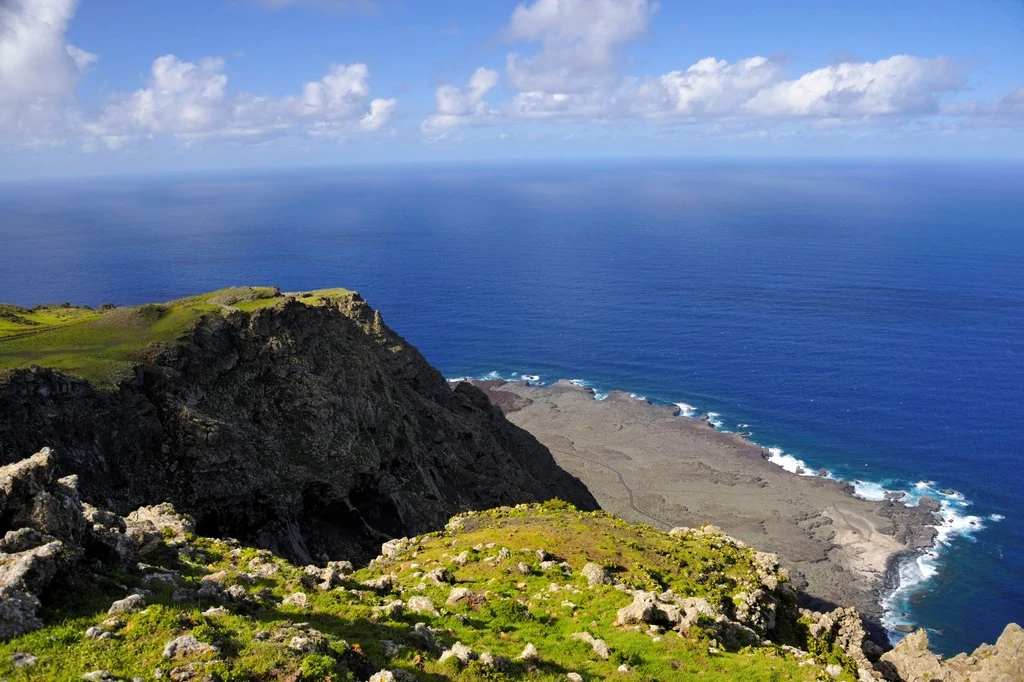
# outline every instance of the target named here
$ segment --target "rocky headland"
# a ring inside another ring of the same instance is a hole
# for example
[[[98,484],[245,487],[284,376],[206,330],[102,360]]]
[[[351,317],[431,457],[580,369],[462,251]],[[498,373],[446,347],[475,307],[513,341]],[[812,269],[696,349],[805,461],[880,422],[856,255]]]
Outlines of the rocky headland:
[[[889,652],[872,640],[874,592],[893,556],[931,543],[929,507],[864,502],[833,480],[795,476],[765,461],[757,445],[618,393],[601,402],[569,383],[541,389],[523,384],[450,384],[353,292],[338,290],[284,294],[273,288],[238,288],[162,304],[126,308],[0,307],[0,680],[121,680],[317,682],[361,681],[662,679],[1019,682],[1024,679],[1024,631],[1011,624],[996,643],[946,661],[928,652],[926,633],[914,633]]]
[[[16,461],[47,446],[53,449],[57,477],[76,475],[85,500],[124,515],[140,506],[168,502],[193,516],[199,533],[236,537],[304,563],[323,558],[369,559],[385,539],[439,529],[456,512],[560,497],[586,510],[598,506],[584,485],[557,466],[547,449],[526,432],[508,422],[478,389],[467,384],[451,389],[441,374],[395,332],[355,293],[339,290],[284,295],[273,289],[244,288],[154,306],[104,311],[92,319],[48,330],[44,325],[25,325],[25,333],[8,341],[0,336],[0,359],[16,359],[27,338],[35,343],[23,364],[46,364],[48,346],[64,345],[60,335],[74,332],[80,355],[66,361],[92,381],[45,367],[12,368],[0,382],[0,464]],[[108,350],[101,346],[114,328],[119,344],[140,340],[114,375],[100,374],[110,363]],[[149,341],[161,326],[188,313],[193,319],[169,338]]]

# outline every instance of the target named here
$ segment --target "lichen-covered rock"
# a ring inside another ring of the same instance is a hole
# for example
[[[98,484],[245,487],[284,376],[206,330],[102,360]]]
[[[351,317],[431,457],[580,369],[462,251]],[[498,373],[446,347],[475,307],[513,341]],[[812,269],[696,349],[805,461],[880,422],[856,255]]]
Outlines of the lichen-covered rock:
[[[463,587],[454,587],[451,591],[446,601],[446,605],[453,606],[463,604],[469,604],[481,598],[473,590]]]
[[[539,660],[539,653],[536,647],[531,643],[527,643],[517,659],[526,662],[535,662]]]
[[[427,651],[434,652],[438,650],[438,646],[432,630],[423,623],[416,623],[410,633],[410,637],[423,649]]]
[[[638,590],[633,593],[633,602],[617,611],[616,625],[625,625],[662,622],[664,617],[658,606],[656,596],[652,593]]]
[[[450,649],[444,651],[439,658],[440,663],[452,658],[456,658],[460,664],[465,665],[472,661],[477,659],[478,655],[470,648],[460,642],[456,642]]]
[[[182,635],[167,643],[164,647],[162,654],[163,658],[177,658],[201,655],[218,652],[217,647],[199,640],[195,637],[191,635]]]
[[[581,574],[586,577],[590,586],[594,586],[602,584],[612,584],[613,580],[610,574],[606,569],[599,565],[594,563],[587,563],[582,570]]]
[[[140,594],[132,594],[122,599],[115,601],[109,608],[107,614],[113,615],[136,612],[142,610],[146,604],[146,599],[144,595]]]
[[[410,612],[420,614],[437,616],[438,612],[430,598],[425,596],[413,596],[408,601],[407,607]]]
[[[301,608],[306,608],[308,605],[308,599],[306,594],[301,592],[296,592],[285,596],[281,603],[284,605],[289,605]]]
[[[454,577],[445,567],[439,567],[427,572],[425,577],[435,585],[449,584],[454,582]]]
[[[608,659],[611,654],[611,650],[604,640],[596,638],[588,632],[577,632],[570,636],[573,638],[582,641],[590,645],[594,652],[603,659]]]

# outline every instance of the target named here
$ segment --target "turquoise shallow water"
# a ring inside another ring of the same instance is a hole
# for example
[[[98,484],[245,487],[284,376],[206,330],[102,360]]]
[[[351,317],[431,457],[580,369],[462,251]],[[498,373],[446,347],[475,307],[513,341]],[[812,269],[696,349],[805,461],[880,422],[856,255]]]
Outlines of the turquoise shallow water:
[[[756,442],[778,449],[778,463],[792,467],[798,460],[856,483],[862,495],[876,496],[888,489],[938,495],[944,504],[943,542],[932,555],[902,566],[901,590],[888,599],[891,623],[908,622],[931,628],[933,644],[948,654],[994,639],[1008,620],[1024,621],[1024,410],[1024,166],[970,164],[954,165],[712,162],[690,163],[615,163],[442,167],[267,174],[179,176],[0,186],[0,300],[24,304],[52,301],[140,303],[242,283],[269,283],[293,290],[341,285],[359,290],[447,376],[518,375],[586,380],[600,391],[618,387],[652,399],[714,413],[720,428],[751,431]]]

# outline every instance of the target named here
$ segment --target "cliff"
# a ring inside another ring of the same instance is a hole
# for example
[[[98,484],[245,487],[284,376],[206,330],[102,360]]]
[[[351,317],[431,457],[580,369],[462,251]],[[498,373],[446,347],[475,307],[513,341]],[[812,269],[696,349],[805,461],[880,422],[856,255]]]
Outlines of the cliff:
[[[356,561],[370,557],[383,540],[438,529],[454,512],[560,497],[584,509],[596,509],[596,502],[580,482],[560,469],[544,446],[505,419],[476,388],[462,383],[454,388],[356,294],[342,289],[285,296],[270,288],[244,288],[139,308],[91,310],[61,306],[28,310],[7,306],[0,330],[0,463],[9,463],[47,446],[54,450],[56,476],[77,475],[83,499],[123,515],[142,505],[169,502],[194,517],[197,530],[205,535],[237,537],[302,563],[339,557]]]

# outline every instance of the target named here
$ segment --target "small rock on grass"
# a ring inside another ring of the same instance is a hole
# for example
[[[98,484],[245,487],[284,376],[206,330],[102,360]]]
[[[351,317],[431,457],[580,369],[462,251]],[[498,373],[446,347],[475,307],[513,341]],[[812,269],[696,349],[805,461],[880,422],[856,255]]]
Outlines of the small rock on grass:
[[[532,643],[528,643],[523,650],[518,659],[524,661],[535,661],[539,659],[539,654],[537,649]]]
[[[216,647],[207,643],[202,642],[192,635],[183,635],[167,643],[164,648],[162,654],[164,658],[173,658],[183,656],[199,655],[209,653],[214,653],[218,651]]]
[[[108,615],[114,615],[122,613],[130,613],[139,611],[146,606],[146,600],[144,596],[140,594],[132,594],[125,598],[114,602],[108,610]]]
[[[26,652],[17,652],[12,655],[12,663],[16,668],[31,667],[37,665],[39,661],[38,657]]]

